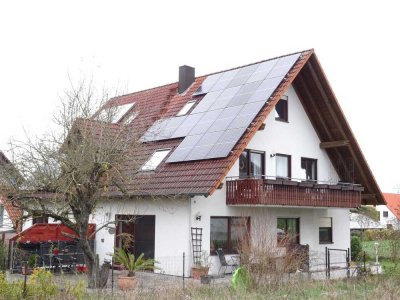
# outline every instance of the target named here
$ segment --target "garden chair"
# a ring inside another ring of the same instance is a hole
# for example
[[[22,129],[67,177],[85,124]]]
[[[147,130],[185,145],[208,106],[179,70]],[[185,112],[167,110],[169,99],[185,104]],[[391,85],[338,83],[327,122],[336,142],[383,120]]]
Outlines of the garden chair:
[[[231,273],[233,273],[239,266],[239,262],[237,258],[236,257],[232,257],[228,262],[226,259],[223,250],[220,248],[216,250],[220,263],[220,268],[218,272],[218,276],[219,275],[221,274],[221,269],[224,268],[225,268],[222,274],[222,275],[225,275],[228,268],[229,267],[231,267]]]

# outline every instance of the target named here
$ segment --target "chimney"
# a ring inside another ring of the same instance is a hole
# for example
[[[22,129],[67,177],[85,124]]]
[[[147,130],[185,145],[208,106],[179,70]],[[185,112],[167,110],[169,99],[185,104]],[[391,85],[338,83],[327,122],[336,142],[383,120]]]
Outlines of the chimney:
[[[194,81],[195,77],[195,69],[192,67],[185,65],[179,67],[179,78],[178,91],[179,93],[183,93]]]

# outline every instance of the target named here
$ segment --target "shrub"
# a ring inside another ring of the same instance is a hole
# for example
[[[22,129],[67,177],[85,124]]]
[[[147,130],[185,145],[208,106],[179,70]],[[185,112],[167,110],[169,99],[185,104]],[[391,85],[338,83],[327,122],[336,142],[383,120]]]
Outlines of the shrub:
[[[0,244],[0,272],[3,271],[5,271],[7,266],[7,253],[8,255],[7,246],[5,244],[3,245]]]
[[[352,260],[356,260],[360,258],[361,253],[362,249],[361,239],[359,237],[355,236],[354,235],[351,239],[351,258]]]

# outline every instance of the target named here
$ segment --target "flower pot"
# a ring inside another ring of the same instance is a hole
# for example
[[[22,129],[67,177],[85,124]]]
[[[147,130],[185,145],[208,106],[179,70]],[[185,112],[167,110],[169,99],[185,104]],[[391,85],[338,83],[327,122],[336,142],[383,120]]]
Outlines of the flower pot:
[[[31,275],[32,273],[32,269],[27,266],[22,266],[21,269],[21,274],[24,275]]]
[[[203,276],[201,276],[200,279],[201,284],[210,284],[211,282],[211,276],[205,275]]]
[[[135,289],[137,285],[137,280],[136,276],[131,277],[125,276],[119,276],[118,279],[118,287],[122,290],[126,290]]]
[[[204,276],[208,274],[209,269],[210,268],[206,267],[193,266],[192,269],[192,278],[195,279],[199,280],[201,276]]]

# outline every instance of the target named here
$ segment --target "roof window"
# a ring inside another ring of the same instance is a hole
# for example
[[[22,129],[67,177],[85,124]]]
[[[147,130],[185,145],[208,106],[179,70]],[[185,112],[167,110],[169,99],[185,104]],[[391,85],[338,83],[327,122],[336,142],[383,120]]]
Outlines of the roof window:
[[[275,108],[275,120],[286,122],[288,122],[288,98],[287,96],[283,96],[276,105]]]
[[[196,102],[196,100],[191,100],[193,101],[188,101],[181,110],[180,110],[176,116],[181,116],[185,115],[189,112]]]
[[[142,167],[141,170],[144,171],[148,171],[155,170],[158,166],[165,158],[169,153],[171,151],[170,147],[169,149],[164,149],[156,150],[148,160]]]
[[[128,115],[124,118],[123,123],[126,125],[130,124],[138,115],[138,112],[134,111]]]
[[[109,107],[103,108],[100,112],[96,117],[97,120],[109,122],[114,123],[118,123],[125,115],[135,104],[136,103],[128,103],[130,104],[117,105]]]

